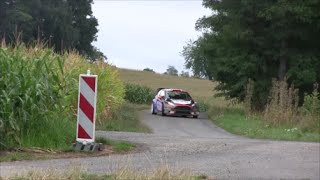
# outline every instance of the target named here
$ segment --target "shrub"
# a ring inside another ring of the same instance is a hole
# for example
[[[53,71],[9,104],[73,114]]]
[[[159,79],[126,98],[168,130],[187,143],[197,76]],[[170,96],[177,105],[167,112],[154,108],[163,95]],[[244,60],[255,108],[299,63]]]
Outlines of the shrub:
[[[201,98],[199,98],[196,100],[198,108],[200,112],[207,112],[209,108],[209,106],[208,102]]]
[[[309,95],[305,95],[304,99],[304,103],[301,109],[302,113],[305,118],[300,123],[300,128],[301,126],[303,130],[308,130],[310,129],[314,131],[318,131],[319,133],[320,123],[320,101],[319,86],[316,82],[316,84],[314,84],[314,88],[313,93]]]
[[[303,108],[307,113],[312,114],[316,116],[320,116],[320,100],[319,85],[316,83],[315,82],[313,93],[309,95],[305,95],[304,100]]]
[[[126,100],[132,103],[143,104],[151,103],[152,100],[155,94],[155,92],[150,88],[145,86],[134,84],[126,84],[125,87],[125,100]]]
[[[149,68],[145,68],[144,70],[143,68],[143,71],[155,73],[155,71],[154,70]]]
[[[0,148],[6,148],[15,147],[19,145],[26,146],[33,146],[51,148],[63,148],[69,146],[75,138],[75,131],[77,107],[78,87],[79,73],[85,73],[87,69],[91,69],[93,73],[98,75],[98,93],[97,116],[98,120],[102,120],[106,117],[105,108],[109,111],[113,111],[120,107],[124,94],[124,88],[117,76],[117,72],[106,64],[100,62],[92,64],[88,63],[84,58],[73,52],[62,55],[57,55],[50,49],[40,47],[28,48],[24,46],[18,46],[14,48],[8,47],[1,47],[0,52]]]

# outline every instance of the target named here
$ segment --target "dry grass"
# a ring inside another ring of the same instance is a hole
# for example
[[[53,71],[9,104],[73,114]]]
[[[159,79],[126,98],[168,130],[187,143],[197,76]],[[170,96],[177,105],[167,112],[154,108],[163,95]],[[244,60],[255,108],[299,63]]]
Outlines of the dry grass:
[[[172,171],[169,166],[163,166],[156,169],[151,172],[141,171],[132,171],[134,170],[123,168],[125,169],[121,169],[115,173],[111,179],[128,180],[126,179],[137,180],[192,180],[197,178],[198,177],[194,176],[189,172],[185,170],[181,170],[176,172]]]
[[[85,167],[79,164],[75,164],[70,167],[67,171],[63,172],[56,170],[49,169],[45,170],[32,170],[26,173],[13,176],[7,179],[24,180],[51,180],[55,179],[64,180],[87,180],[91,179],[100,180],[129,180],[127,179],[134,180],[194,180],[207,179],[207,177],[202,175],[203,176],[196,176],[192,175],[189,171],[182,170],[175,172],[167,165],[159,167],[151,171],[141,171],[133,170],[127,167],[121,168],[111,174],[97,175],[88,173]]]
[[[200,79],[192,78],[187,78],[175,76],[165,75],[150,72],[133,70],[123,69],[119,69],[119,71],[120,79],[124,81],[124,82],[138,84],[147,86],[155,90],[156,89],[161,87],[166,88],[175,88],[184,89],[190,92],[191,95],[195,97],[204,97],[202,98],[212,97],[214,94],[214,88],[216,83],[212,82],[212,81]]]
[[[77,180],[82,179],[83,173],[84,172],[86,171],[85,167],[84,167],[79,164],[75,164],[75,165],[69,167],[69,168],[67,171],[63,172],[56,170],[51,169],[41,170],[42,169],[36,170],[31,170],[25,173],[20,173],[6,179],[19,180],[51,180],[55,179],[64,180]]]

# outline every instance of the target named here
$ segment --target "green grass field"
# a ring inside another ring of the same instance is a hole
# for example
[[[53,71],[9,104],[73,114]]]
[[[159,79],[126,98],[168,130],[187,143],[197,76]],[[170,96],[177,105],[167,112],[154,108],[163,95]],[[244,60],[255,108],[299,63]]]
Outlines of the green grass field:
[[[245,136],[252,138],[284,140],[320,142],[320,133],[303,131],[292,126],[279,126],[275,127],[269,125],[258,116],[247,116],[244,112],[244,107],[240,104],[233,104],[223,98],[214,97],[215,93],[214,88],[217,82],[210,82],[212,81],[193,78],[186,78],[159,74],[148,72],[124,69],[118,69],[119,71],[120,79],[123,81],[147,86],[153,89],[161,87],[176,88],[186,89],[203,108],[207,111],[211,120],[217,125],[232,133]]]

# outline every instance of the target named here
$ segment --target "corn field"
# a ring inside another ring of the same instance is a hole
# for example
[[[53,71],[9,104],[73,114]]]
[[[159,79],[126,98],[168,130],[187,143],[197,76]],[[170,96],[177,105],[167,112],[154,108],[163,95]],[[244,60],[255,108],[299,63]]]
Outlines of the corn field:
[[[97,117],[100,122],[108,118],[108,113],[105,113],[106,109],[111,112],[119,108],[123,100],[124,92],[124,88],[117,76],[117,72],[108,65],[104,63],[98,63],[90,64],[82,57],[75,52],[67,53],[61,55],[55,54],[52,50],[41,47],[32,47],[28,48],[22,45],[13,48],[2,45],[0,49],[0,149],[6,149],[19,146],[28,147],[63,148],[69,147],[75,139],[76,115],[78,88],[78,78],[80,73],[85,73],[87,69],[91,69],[91,71],[99,76],[98,83],[98,92]]]
[[[125,100],[126,100],[132,103],[143,104],[147,104],[151,103],[152,100],[155,95],[155,92],[150,88],[146,86],[135,84],[130,84],[128,82],[125,86]]]

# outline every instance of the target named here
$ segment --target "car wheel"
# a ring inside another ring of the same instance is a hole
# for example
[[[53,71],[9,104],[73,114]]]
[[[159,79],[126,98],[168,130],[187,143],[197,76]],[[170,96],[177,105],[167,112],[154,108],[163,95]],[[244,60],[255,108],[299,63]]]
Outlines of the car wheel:
[[[198,118],[198,115],[194,115],[193,118]]]
[[[162,102],[162,109],[161,114],[162,116],[166,116],[165,112],[164,111],[164,104]]]
[[[151,107],[151,114],[155,115],[156,113],[154,109],[154,106],[152,102]]]

